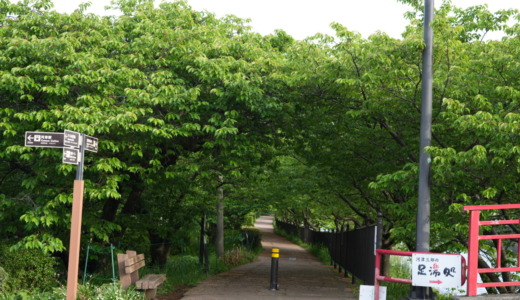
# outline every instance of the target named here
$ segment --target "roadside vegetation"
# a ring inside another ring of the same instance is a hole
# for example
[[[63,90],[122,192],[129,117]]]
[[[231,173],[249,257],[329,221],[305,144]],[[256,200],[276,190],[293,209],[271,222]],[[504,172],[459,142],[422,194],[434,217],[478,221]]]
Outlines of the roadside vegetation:
[[[166,265],[146,266],[140,276],[150,273],[166,274],[168,280],[159,288],[158,295],[167,294],[180,289],[186,290],[202,281],[209,276],[223,272],[256,259],[262,250],[259,231],[255,228],[245,227],[244,230],[237,230],[226,232],[230,242],[226,245],[227,250],[223,257],[217,258],[214,247],[210,246],[207,264],[200,262],[200,258],[195,254],[199,249],[194,243],[187,245],[183,253],[170,256]],[[37,250],[30,250],[10,251],[8,247],[2,246],[0,250],[1,264],[7,271],[0,270],[0,300],[51,299],[63,299],[66,294],[66,287],[60,275],[57,260],[50,255]],[[117,282],[117,264],[116,267],[116,281],[112,281],[111,274],[87,274],[83,284],[78,286],[78,298],[87,300],[94,299],[106,300],[115,299],[143,299],[143,293],[131,287],[127,290],[122,290]],[[104,260],[111,254],[105,253],[94,258],[90,263],[111,262]],[[122,251],[116,248],[116,253]],[[109,265],[104,269],[111,269]],[[244,238],[247,233],[248,239]]]

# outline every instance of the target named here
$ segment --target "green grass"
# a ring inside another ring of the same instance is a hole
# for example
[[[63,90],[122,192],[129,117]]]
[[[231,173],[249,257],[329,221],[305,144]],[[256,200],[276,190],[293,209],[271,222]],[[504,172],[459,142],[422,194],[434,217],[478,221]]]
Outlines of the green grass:
[[[77,298],[81,300],[140,300],[144,299],[143,294],[131,288],[127,290],[123,290],[119,285],[112,283],[108,284],[98,285],[85,284],[87,285],[78,285]],[[65,286],[61,286],[53,289],[52,291],[24,290],[8,293],[0,293],[0,300],[62,300],[66,298],[67,291]]]
[[[223,257],[218,259],[214,253],[211,253],[209,257],[209,271],[207,275],[204,265],[199,264],[199,260],[197,256],[187,255],[178,255],[171,257],[166,265],[160,266],[146,267],[141,276],[152,273],[166,274],[167,279],[159,289],[157,294],[166,294],[173,291],[178,287],[193,286],[201,282],[209,276],[227,271],[239,265],[251,262],[256,259],[262,248],[249,251],[244,247],[236,247],[227,251]]]

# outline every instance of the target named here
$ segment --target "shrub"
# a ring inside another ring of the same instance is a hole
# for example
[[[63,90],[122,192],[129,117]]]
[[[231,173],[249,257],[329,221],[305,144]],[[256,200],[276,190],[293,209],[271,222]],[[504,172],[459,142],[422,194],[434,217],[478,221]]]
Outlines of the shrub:
[[[5,289],[6,283],[8,278],[8,274],[7,273],[1,266],[0,269],[0,292],[4,291]]]
[[[127,290],[122,289],[119,285],[113,284],[106,284],[99,286],[87,284],[89,285],[78,285],[77,299],[82,300],[140,300],[144,299],[143,293],[131,288]],[[65,286],[60,286],[62,287],[55,288],[51,291],[44,292],[38,291],[21,290],[11,293],[0,293],[0,300],[61,300],[65,299],[67,291]]]
[[[308,251],[318,258],[322,263],[326,265],[330,264],[331,260],[329,249],[325,246],[321,244],[312,244],[305,247]]]
[[[260,248],[261,246],[261,233],[259,229],[258,228],[250,227],[246,227],[242,228],[242,235],[244,236],[244,240],[245,246],[249,249],[253,249]]]
[[[66,292],[64,288],[61,288],[54,291],[44,292],[38,291],[20,290],[15,292],[7,293],[0,293],[0,300],[60,300],[65,299]]]
[[[105,284],[100,286],[92,285],[86,284],[88,285],[79,285],[78,290],[77,298],[83,300],[139,300],[143,299],[143,294],[140,292],[135,290],[132,286],[126,290],[115,284]]]
[[[223,262],[224,260],[225,265],[233,267],[252,261],[254,259],[255,255],[245,249],[237,247],[231,250],[226,251],[223,257]]]
[[[0,246],[0,264],[8,274],[4,289],[7,291],[13,291],[25,289],[32,290],[49,290],[58,285],[57,274],[55,267],[57,264],[56,259],[49,254],[46,254],[37,249],[19,249],[15,251],[11,251],[7,246]]]

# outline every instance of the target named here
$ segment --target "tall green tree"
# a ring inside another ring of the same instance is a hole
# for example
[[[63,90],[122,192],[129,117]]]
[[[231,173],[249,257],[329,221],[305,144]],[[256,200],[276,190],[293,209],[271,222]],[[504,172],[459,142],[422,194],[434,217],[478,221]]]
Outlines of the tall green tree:
[[[209,14],[194,11],[184,2],[163,3],[155,7],[153,1],[116,1],[114,8],[122,12],[121,16],[101,17],[78,10],[71,14],[61,14],[48,9],[48,2],[38,2],[31,6],[3,2],[0,33],[1,63],[1,128],[4,137],[1,142],[2,178],[2,217],[13,221],[13,226],[2,230],[4,238],[14,231],[20,235],[19,245],[51,251],[63,251],[66,245],[74,166],[59,164],[60,152],[53,149],[26,148],[22,144],[24,131],[60,131],[68,129],[99,137],[100,153],[87,155],[85,166],[86,190],[85,215],[85,234],[95,241],[107,243],[124,237],[125,233],[134,230],[146,230],[154,259],[161,263],[167,256],[171,236],[184,222],[192,203],[185,199],[193,199],[200,188],[197,178],[210,175],[213,168],[239,176],[238,166],[260,163],[268,153],[264,144],[270,144],[276,133],[268,123],[279,114],[281,107],[278,100],[267,92],[280,54],[259,35],[250,33],[244,21],[232,16],[221,19]]]
[[[420,6],[416,5],[416,11],[409,13],[411,22],[401,39],[393,39],[383,33],[377,33],[366,39],[338,24],[332,25],[336,30],[336,37],[317,36],[308,42],[296,45],[287,50],[292,71],[285,79],[289,89],[288,98],[294,105],[294,120],[289,129],[296,153],[328,175],[330,182],[322,187],[333,191],[365,223],[374,223],[378,211],[385,216],[386,248],[397,242],[403,242],[414,249],[414,223],[417,200],[417,170],[419,136],[422,36]],[[509,107],[495,118],[506,124],[514,119],[514,101],[498,96],[498,91],[509,97],[516,88],[512,75],[516,67],[513,58],[516,52],[507,50],[514,43],[515,27],[507,28],[507,20],[517,12],[510,10],[491,13],[483,6],[472,7],[464,10],[456,8],[446,1],[437,12],[434,27],[436,34],[434,74],[434,146],[429,150],[434,155],[433,170],[432,244],[435,251],[458,251],[464,248],[467,226],[461,207],[460,195],[454,194],[453,177],[447,179],[444,175],[460,176],[461,182],[468,183],[470,174],[452,173],[451,168],[462,162],[465,168],[475,168],[475,175],[481,176],[492,166],[484,167],[471,161],[490,156],[481,144],[485,139],[476,139],[471,133],[478,129],[483,133],[492,134],[483,117],[492,119],[488,113],[477,112],[482,103],[498,111],[504,106]],[[502,199],[494,198],[500,189],[484,187],[482,180],[471,186],[472,194],[485,193],[493,204]],[[473,125],[471,132],[454,122],[454,109],[463,107],[474,114],[473,118],[464,115],[465,126]],[[501,41],[481,41],[486,33],[504,28],[512,35]],[[499,137],[502,142],[511,141],[507,158],[515,160],[513,135]],[[514,164],[508,164],[508,171],[502,170],[513,178],[517,176]],[[492,182],[501,175],[491,172],[484,182]],[[465,154],[466,161],[454,158],[458,150]],[[515,193],[508,183],[502,187],[511,194]],[[451,153],[450,160],[441,157]],[[488,92],[496,102],[489,101]],[[496,157],[495,162],[505,160]],[[464,203],[476,203],[475,199]],[[451,207],[446,203],[458,203]]]

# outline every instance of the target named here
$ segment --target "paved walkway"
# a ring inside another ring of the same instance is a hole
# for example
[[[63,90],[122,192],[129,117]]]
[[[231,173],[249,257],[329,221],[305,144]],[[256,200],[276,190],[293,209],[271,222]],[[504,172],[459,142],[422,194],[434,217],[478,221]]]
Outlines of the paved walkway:
[[[256,261],[236,268],[227,272],[211,277],[190,290],[184,295],[183,300],[231,300],[292,299],[322,299],[326,300],[333,299],[357,299],[351,292],[345,280],[329,267],[325,266],[303,248],[273,233],[273,217],[261,217],[255,222],[255,227],[259,228],[262,233],[262,244],[264,250]],[[280,288],[276,291],[269,290],[270,282],[271,248],[280,248],[278,282]]]

